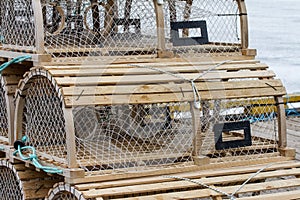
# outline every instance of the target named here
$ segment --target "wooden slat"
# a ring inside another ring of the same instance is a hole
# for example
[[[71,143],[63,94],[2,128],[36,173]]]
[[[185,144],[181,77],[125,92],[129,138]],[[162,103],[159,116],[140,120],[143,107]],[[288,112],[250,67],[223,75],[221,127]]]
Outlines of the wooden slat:
[[[298,189],[299,190],[290,191],[275,193],[268,194],[256,196],[248,197],[244,197],[238,199],[240,200],[277,200],[283,199],[281,200],[293,200],[300,199],[300,190]]]
[[[190,83],[182,83],[177,85],[173,84],[157,84],[135,85],[127,85],[105,86],[79,86],[65,87],[62,89],[65,96],[87,96],[94,95],[117,94],[140,94],[163,93],[183,92],[182,93],[188,92],[192,92],[192,88]],[[221,93],[224,90],[247,89],[252,88],[260,89],[258,88],[266,88],[271,86],[275,88],[283,86],[280,80],[249,80],[251,81],[231,82],[200,82],[196,83],[196,86],[199,91],[207,91],[220,90]]]
[[[266,64],[257,62],[250,62],[242,63],[244,62],[236,63],[226,63],[222,65],[216,66],[221,63],[215,62],[210,62],[212,63],[206,62],[164,62],[166,61],[158,62],[139,62],[136,59],[135,62],[129,60],[128,62],[120,63],[121,64],[109,62],[103,61],[105,62],[89,62],[82,64],[83,63],[67,64],[63,63],[63,65],[58,63],[51,65],[47,65],[47,63],[42,67],[50,71],[63,70],[88,70],[97,69],[101,70],[106,69],[118,69],[122,70],[127,69],[143,69],[146,67],[152,67],[161,69],[184,68],[193,68],[205,70],[212,68],[219,70],[264,70],[270,68]]]
[[[8,75],[10,76],[5,76],[3,77],[6,85],[18,85],[19,81],[21,80],[22,76],[14,75]]]
[[[215,65],[220,63],[224,61],[224,60],[228,60],[228,56],[222,56],[214,57],[213,62],[211,57],[189,57],[188,59],[184,58],[177,58],[177,57],[166,59],[158,58],[152,55],[141,55],[139,56],[124,56],[120,57],[118,56],[84,57],[85,56],[74,58],[75,57],[70,58],[66,57],[62,58],[53,58],[51,62],[44,63],[45,66],[52,66],[57,67],[61,66],[82,65],[83,62],[86,65],[101,65],[105,63],[115,64],[119,64],[138,63],[163,63],[165,64],[177,62],[178,64],[187,62],[192,64],[196,63],[200,63],[203,65]],[[253,56],[234,55],[230,57],[230,61],[227,62],[227,64],[247,64],[260,63],[260,61],[253,59]]]
[[[138,84],[157,83],[180,82],[184,81],[180,78],[165,74],[161,74],[160,75],[156,75],[122,76],[87,77],[62,77],[64,78],[58,77],[56,79],[57,83],[62,86],[83,85],[121,85]],[[229,79],[241,79],[246,78],[244,79],[253,78],[270,78],[275,77],[275,73],[271,71],[240,71],[236,72],[210,72],[197,79],[197,81],[201,81]],[[196,78],[199,74],[186,73],[188,74],[180,75],[189,80]]]
[[[134,180],[123,180],[112,182],[93,183],[82,185],[76,186],[77,189],[82,190],[87,190],[92,188],[93,191],[90,190],[84,193],[89,196],[89,195],[97,193],[101,194],[101,196],[112,195],[110,196],[117,195],[121,193],[125,195],[128,193],[133,194],[132,192],[137,193],[146,193],[176,189],[189,189],[198,187],[193,183],[182,181],[173,181],[177,179],[163,177],[151,177],[147,178],[143,178]],[[249,178],[252,174],[251,173],[230,175],[218,176],[211,177],[209,178],[205,178],[205,175],[201,173],[197,174],[195,173],[189,176],[188,174],[184,175],[175,175],[179,177],[192,179],[210,185],[224,185],[237,182],[239,183],[243,182]],[[274,171],[264,172],[261,173],[251,180],[253,181],[262,180],[269,178],[284,176],[295,175],[300,175],[300,169],[298,168],[296,169],[291,169]]]
[[[137,67],[130,65],[106,65],[100,66],[94,65],[90,66],[89,65],[85,66],[73,66],[73,68],[64,68],[64,66],[58,67],[60,68],[53,69],[46,67],[44,68],[48,69],[53,76],[88,76],[121,75],[125,74],[127,75],[132,74],[136,75],[143,74],[161,74],[161,72],[156,71],[152,69],[142,68]],[[179,66],[175,62],[174,65],[169,65],[157,64],[153,63],[152,65],[146,65],[142,64],[141,66],[150,66],[170,72],[174,73],[175,72],[180,72],[182,73],[187,72],[191,72],[198,73],[209,70],[212,67],[209,65],[200,66],[195,65],[191,65],[188,63],[185,64],[187,65]],[[243,65],[221,65],[214,70],[226,70],[230,71],[247,70],[264,70],[268,68],[268,66],[264,64],[247,64]]]
[[[185,199],[200,198],[216,196],[222,196],[221,194],[209,189],[201,189],[197,190],[193,190],[180,192],[167,193],[155,195],[151,195],[144,197],[140,196],[131,198],[122,198],[127,200],[132,199],[138,200],[139,199],[143,200],[154,199]],[[253,183],[247,184],[236,194],[240,194],[242,193],[276,189],[292,187],[296,186],[300,186],[300,179],[290,179],[286,180],[271,181],[260,183]],[[106,192],[108,193],[100,192],[102,190],[94,190],[83,192],[85,198],[108,197],[120,195],[132,194],[136,192],[135,188],[127,187],[108,189],[111,190]],[[233,185],[235,186],[220,187],[216,187],[220,190],[229,194],[233,193],[239,186]],[[140,189],[144,186],[142,193],[147,193],[147,191],[151,191],[151,185],[141,185],[143,186],[137,186],[141,188]],[[181,181],[184,186],[189,184],[189,182]],[[168,185],[171,190],[172,188],[176,189],[176,187],[172,187],[169,183]],[[195,184],[193,188],[199,187],[199,185]],[[141,194],[140,192],[135,194]],[[171,183],[175,184],[176,182]],[[149,188],[145,187],[149,186]]]
[[[178,102],[194,101],[194,96],[192,92],[189,93],[175,93],[157,94],[145,95],[141,94],[125,95],[113,95],[91,96],[68,96],[64,98],[66,107],[72,106],[95,105],[100,105],[123,104],[140,104],[155,103]],[[221,99],[244,98],[258,97],[271,96],[279,96],[285,94],[285,89],[280,87],[275,89],[275,92],[273,88],[264,88],[259,90],[255,89],[227,90],[223,92],[217,91],[206,91],[200,93],[202,100]]]
[[[138,68],[136,65],[144,66],[145,67],[149,66],[159,68],[187,67],[194,67],[202,69],[208,69],[217,66],[216,69],[221,70],[230,70],[253,69],[267,69],[268,67],[267,65],[258,61],[250,60],[252,61],[235,61],[227,62],[223,64],[219,64],[222,62],[202,62],[184,61],[176,60],[173,62],[167,62],[163,59],[159,60],[152,59],[151,62],[143,62],[139,60],[129,60],[125,62],[115,63],[110,60],[106,61],[104,60],[99,60],[103,62],[90,62],[88,61],[83,63],[77,64],[78,63],[70,64],[63,62],[63,65],[59,65],[57,62],[56,65],[44,65],[43,67],[49,70],[63,70],[61,69],[67,70],[90,69],[115,69],[134,68]]]

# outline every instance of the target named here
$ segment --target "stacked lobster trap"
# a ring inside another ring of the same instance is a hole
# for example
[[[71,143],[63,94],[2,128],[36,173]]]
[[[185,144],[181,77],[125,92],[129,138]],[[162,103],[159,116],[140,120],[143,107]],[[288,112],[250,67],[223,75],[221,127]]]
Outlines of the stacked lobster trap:
[[[113,195],[97,189],[106,189],[102,182],[130,177],[149,176],[220,166],[230,163],[238,165],[279,159],[283,155],[290,159],[292,150],[286,150],[285,116],[282,96],[286,93],[282,83],[266,65],[254,60],[253,50],[248,49],[247,34],[247,18],[244,0],[168,0],[164,1],[138,0],[5,0],[0,2],[0,39],[1,45],[0,54],[5,62],[19,55],[29,55],[31,59],[7,68],[1,74],[0,102],[1,106],[0,140],[5,142],[1,151],[5,152],[4,160],[0,161],[0,184],[7,184],[0,192],[11,194],[10,186],[21,189],[13,196],[5,196],[6,199],[36,199],[46,197],[50,199],[87,199],[135,197],[140,194],[146,196],[147,192]],[[42,165],[46,166],[46,173],[36,172],[45,169]],[[37,192],[27,189],[33,185]],[[189,191],[179,187],[175,191]],[[162,191],[150,192],[149,196]],[[54,171],[59,175],[50,175]]]

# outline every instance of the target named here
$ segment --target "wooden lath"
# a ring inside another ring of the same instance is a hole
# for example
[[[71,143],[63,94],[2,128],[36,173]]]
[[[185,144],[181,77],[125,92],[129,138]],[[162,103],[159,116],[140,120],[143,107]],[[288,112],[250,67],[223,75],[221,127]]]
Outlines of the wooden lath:
[[[240,98],[274,96],[281,96],[285,94],[285,90],[280,80],[274,79],[275,74],[267,68],[268,66],[252,60],[248,61],[234,61],[225,63],[217,67],[213,70],[207,73],[213,66],[218,64],[218,62],[191,62],[171,60],[167,62],[162,58],[160,62],[130,63],[94,64],[78,65],[74,64],[68,65],[46,65],[41,68],[36,68],[36,73],[47,74],[51,80],[54,79],[57,85],[61,90],[67,107],[79,105],[97,105],[120,104],[153,103],[192,101],[194,100],[194,96],[190,82],[181,78],[176,77],[151,69],[155,68],[175,74],[190,80],[204,73],[206,73],[196,80],[195,84],[203,100]]]
[[[277,161],[264,163],[253,163],[247,166],[239,167],[228,167],[216,169],[200,169],[202,167],[194,168],[191,172],[189,168],[173,171],[174,169],[160,173],[149,174],[145,176],[143,172],[139,173],[141,177],[132,177],[128,174],[124,176],[113,175],[107,175],[103,177],[88,177],[84,178],[78,183],[71,184],[72,187],[63,185],[57,185],[49,194],[53,196],[55,192],[60,192],[65,191],[75,195],[80,195],[86,199],[90,198],[95,199],[123,199],[132,200],[179,199],[209,198],[218,199],[227,198],[224,195],[210,189],[191,182],[178,180],[170,176],[185,178],[197,181],[218,189],[229,194],[233,193],[237,188],[242,187],[235,195],[239,199],[271,199],[271,197],[279,196],[285,199],[290,199],[299,198],[299,191],[300,181],[299,177],[300,173],[300,162],[288,161],[287,158],[279,157]],[[240,187],[245,181],[259,170],[263,170],[252,178],[245,186]],[[252,197],[242,196],[246,193],[251,193],[256,195]],[[286,191],[281,189],[294,188]],[[268,191],[273,191],[269,195]],[[71,187],[73,189],[68,191]]]

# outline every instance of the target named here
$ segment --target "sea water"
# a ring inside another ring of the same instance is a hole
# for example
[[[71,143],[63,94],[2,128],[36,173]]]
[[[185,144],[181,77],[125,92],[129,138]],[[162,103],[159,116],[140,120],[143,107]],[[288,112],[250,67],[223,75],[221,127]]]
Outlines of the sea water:
[[[258,50],[257,59],[269,65],[270,67],[283,82],[288,92],[289,93],[300,92],[300,0],[247,0],[246,2],[248,11],[250,48],[254,48]]]

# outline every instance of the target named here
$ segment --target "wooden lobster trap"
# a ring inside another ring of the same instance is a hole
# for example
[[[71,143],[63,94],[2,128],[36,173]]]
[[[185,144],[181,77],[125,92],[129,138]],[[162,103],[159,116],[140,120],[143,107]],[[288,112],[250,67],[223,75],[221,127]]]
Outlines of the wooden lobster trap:
[[[7,133],[9,146],[5,148],[6,156],[12,163],[24,162],[26,169],[32,162],[25,160],[39,160],[43,165],[58,168],[60,176],[52,179],[45,178],[47,189],[64,178],[63,183],[55,185],[48,195],[48,199],[116,199],[120,198],[163,199],[221,198],[225,197],[235,198],[239,195],[247,199],[250,193],[264,199],[270,194],[264,193],[258,195],[257,191],[274,189],[281,196],[292,197],[299,196],[298,163],[294,161],[294,150],[287,148],[285,112],[282,97],[286,92],[281,82],[266,65],[254,60],[256,50],[248,49],[247,13],[244,0],[197,0],[191,1],[107,0],[103,1],[71,0],[35,0],[27,1],[1,0],[1,54],[3,58],[13,58],[19,55],[31,55],[26,68],[10,71],[20,80],[14,97],[16,108],[14,113],[8,112],[9,119],[14,118],[13,131]],[[24,145],[35,151],[37,156],[17,145],[18,152],[10,148],[14,141],[25,136]],[[200,184],[190,184],[181,178],[196,179]],[[281,188],[293,188],[292,192],[281,192]],[[256,171],[259,178],[247,178]],[[286,180],[277,180],[287,175],[291,176]],[[163,175],[173,175],[173,177],[160,177]],[[244,181],[251,183],[243,187]],[[0,175],[8,176],[3,170]],[[233,190],[240,185],[240,190]],[[24,198],[37,197],[33,195]]]

